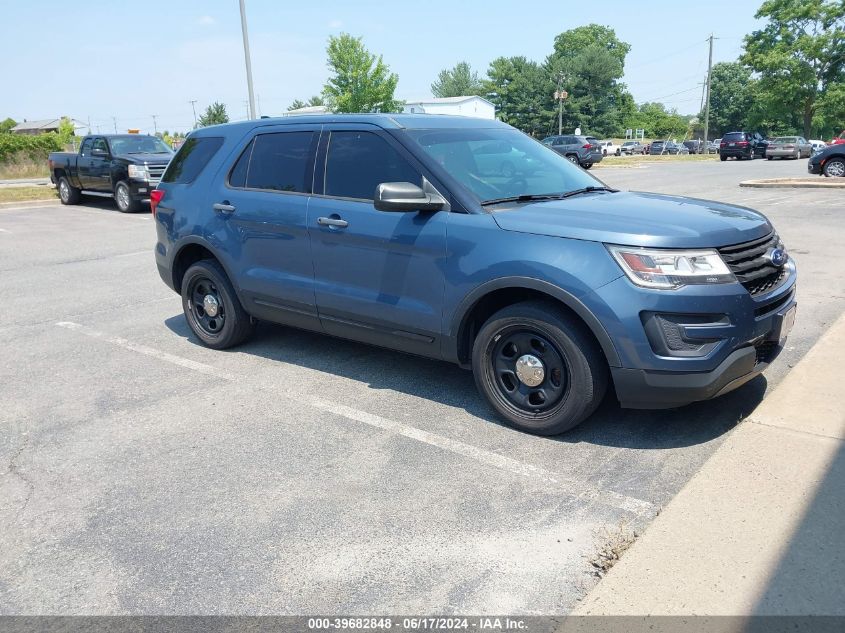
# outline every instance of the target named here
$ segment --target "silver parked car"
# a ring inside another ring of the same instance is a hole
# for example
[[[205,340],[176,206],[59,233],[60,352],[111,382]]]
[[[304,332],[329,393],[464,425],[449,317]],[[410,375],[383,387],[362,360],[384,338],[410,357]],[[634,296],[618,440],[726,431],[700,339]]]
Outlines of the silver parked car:
[[[786,136],[784,137],[778,137],[769,142],[766,152],[767,159],[771,160],[776,157],[797,159],[811,156],[813,152],[812,146],[805,138],[798,136]]]

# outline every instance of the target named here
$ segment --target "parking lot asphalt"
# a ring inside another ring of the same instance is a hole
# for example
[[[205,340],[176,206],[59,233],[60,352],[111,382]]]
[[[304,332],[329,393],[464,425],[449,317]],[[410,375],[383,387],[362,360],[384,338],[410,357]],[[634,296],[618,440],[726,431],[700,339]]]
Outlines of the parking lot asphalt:
[[[799,315],[787,350],[765,376],[720,399],[672,411],[624,411],[608,400],[591,421],[556,439],[516,433],[496,420],[476,392],[471,375],[457,367],[286,328],[262,325],[250,344],[221,353],[198,346],[183,320],[180,299],[159,280],[153,261],[154,226],[148,213],[121,215],[105,200],[69,207],[3,208],[0,216],[0,526],[0,614],[483,613],[556,614],[567,613],[596,581],[590,561],[603,541],[622,528],[641,530],[709,457],[732,427],[757,404],[845,308],[845,265],[837,244],[845,226],[841,196],[834,191],[739,189],[739,180],[804,174],[805,161],[652,164],[636,168],[603,168],[594,174],[615,187],[717,199],[760,209],[772,219],[799,264]]]

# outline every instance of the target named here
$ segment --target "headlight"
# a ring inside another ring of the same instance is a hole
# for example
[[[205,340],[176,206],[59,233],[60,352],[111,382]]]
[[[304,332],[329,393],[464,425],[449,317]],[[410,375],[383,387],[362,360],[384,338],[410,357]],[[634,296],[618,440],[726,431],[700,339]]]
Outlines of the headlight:
[[[630,280],[638,286],[661,289],[674,289],[685,285],[729,283],[734,282],[735,278],[717,252],[713,249],[681,250],[652,249],[607,245],[609,250]]]
[[[149,174],[146,165],[137,165],[129,164],[128,167],[128,177],[131,179],[145,180],[149,180]]]

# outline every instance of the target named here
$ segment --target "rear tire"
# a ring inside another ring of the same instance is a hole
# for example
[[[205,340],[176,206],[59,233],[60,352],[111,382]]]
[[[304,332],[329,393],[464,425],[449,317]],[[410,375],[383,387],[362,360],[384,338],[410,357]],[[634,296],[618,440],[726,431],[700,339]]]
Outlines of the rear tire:
[[[772,161],[773,159],[773,157],[771,156],[767,156],[767,160]]]
[[[235,346],[243,342],[253,333],[254,325],[250,317],[243,308],[222,266],[216,260],[206,259],[193,264],[185,273],[181,287],[183,309],[188,325],[203,345],[215,349],[224,349]]]
[[[119,181],[115,187],[114,192],[114,197],[116,205],[119,211],[123,213],[130,213],[139,211],[141,207],[141,203],[137,200],[132,198],[128,184],[124,181]]]
[[[480,392],[496,412],[512,426],[523,431],[540,435],[555,435],[573,428],[592,414],[604,397],[608,380],[608,369],[600,348],[587,329],[554,303],[531,301],[508,306],[494,314],[482,327],[473,343],[472,364],[476,384]]]
[[[720,155],[720,160],[724,162],[725,161],[727,160],[727,156],[723,155]]]
[[[593,166],[593,163],[582,164],[581,166],[583,169],[588,170]]]
[[[58,189],[60,200],[63,205],[75,205],[79,203],[81,199],[81,194],[79,189],[72,186],[66,177],[62,176],[59,180]]]

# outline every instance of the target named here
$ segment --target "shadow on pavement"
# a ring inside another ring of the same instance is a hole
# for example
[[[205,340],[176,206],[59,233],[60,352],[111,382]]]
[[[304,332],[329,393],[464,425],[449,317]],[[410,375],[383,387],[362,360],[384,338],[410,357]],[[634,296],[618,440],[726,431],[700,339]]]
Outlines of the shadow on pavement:
[[[396,391],[463,409],[472,415],[498,425],[506,426],[488,407],[476,390],[472,373],[449,363],[422,358],[324,335],[261,322],[252,341],[238,347],[237,351],[333,374],[368,384],[371,389]],[[759,376],[739,389],[716,400],[693,404],[679,409],[655,411],[621,409],[611,392],[591,419],[566,434],[548,439],[565,443],[585,443],[622,448],[669,449],[705,443],[723,435],[760,404],[768,384],[763,376]],[[190,330],[183,316],[179,314],[165,320],[165,324],[171,331],[195,344],[200,345]]]

